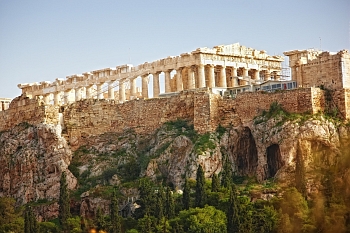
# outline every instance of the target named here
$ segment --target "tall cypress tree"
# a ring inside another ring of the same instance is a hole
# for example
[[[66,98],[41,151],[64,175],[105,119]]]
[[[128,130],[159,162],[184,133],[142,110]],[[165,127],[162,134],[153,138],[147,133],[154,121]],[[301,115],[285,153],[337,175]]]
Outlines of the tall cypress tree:
[[[205,180],[203,168],[200,164],[197,170],[196,183],[196,190],[195,201],[196,207],[200,207],[203,208],[206,200],[205,187]]]
[[[227,215],[227,232],[230,233],[234,233],[239,232],[241,222],[240,224],[240,220],[239,211],[240,204],[238,198],[237,191],[235,186],[234,183],[231,187],[230,193],[229,204]]]
[[[168,219],[170,219],[174,217],[175,213],[175,206],[173,196],[171,191],[169,187],[167,187],[166,198],[166,215]]]
[[[59,206],[59,216],[58,214],[59,221],[61,225],[63,232],[67,232],[68,230],[68,223],[67,221],[70,216],[70,208],[68,188],[66,177],[66,173],[64,172],[62,172],[60,182],[60,187]]]
[[[158,190],[156,204],[156,210],[155,215],[158,220],[161,220],[164,215],[164,203],[166,202],[166,198],[163,186],[161,184]]]
[[[190,188],[188,182],[187,177],[185,177],[185,181],[183,191],[183,195],[182,199],[183,205],[185,210],[188,210],[190,207]]]
[[[111,202],[111,207],[110,211],[111,213],[111,217],[112,233],[120,233],[121,231],[121,218],[119,215],[119,211],[117,195],[116,190],[114,190]]]
[[[31,207],[30,206],[26,209],[24,218],[25,222],[24,232],[27,233],[36,233],[37,231],[37,222]]]
[[[153,216],[155,212],[156,200],[154,192],[152,188],[151,182],[147,179],[146,178],[141,180],[140,179],[139,192],[139,203],[141,207],[136,210],[135,213],[137,217],[137,218],[141,218],[146,214],[150,215],[148,216]]]
[[[229,160],[227,155],[226,154],[223,166],[223,169],[221,175],[221,185],[226,188],[229,188],[232,182],[232,169],[231,164]]]
[[[220,186],[219,179],[217,175],[217,174],[214,173],[212,177],[212,182],[211,191],[214,192],[218,192]]]

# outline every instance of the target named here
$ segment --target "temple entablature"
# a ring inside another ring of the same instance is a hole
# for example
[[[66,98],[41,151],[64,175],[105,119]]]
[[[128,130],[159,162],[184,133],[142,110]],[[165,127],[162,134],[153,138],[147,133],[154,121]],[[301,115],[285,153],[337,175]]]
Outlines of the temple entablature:
[[[279,79],[282,66],[283,57],[279,56],[268,56],[264,50],[258,50],[239,45],[239,43],[216,46],[213,48],[199,48],[191,52],[183,53],[178,56],[171,56],[151,62],[146,62],[136,66],[129,64],[86,72],[82,74],[77,74],[68,76],[64,79],[57,79],[53,83],[45,81],[44,82],[28,84],[19,84],[18,87],[22,89],[22,93],[31,98],[43,98],[46,104],[52,103],[56,105],[67,104],[85,98],[94,98],[99,99],[106,98],[122,102],[136,98],[149,98],[153,92],[153,97],[158,97],[162,89],[164,93],[177,92],[184,90],[207,87],[211,88],[218,87],[232,87],[244,85],[248,83]],[[152,79],[153,87],[149,86]]]

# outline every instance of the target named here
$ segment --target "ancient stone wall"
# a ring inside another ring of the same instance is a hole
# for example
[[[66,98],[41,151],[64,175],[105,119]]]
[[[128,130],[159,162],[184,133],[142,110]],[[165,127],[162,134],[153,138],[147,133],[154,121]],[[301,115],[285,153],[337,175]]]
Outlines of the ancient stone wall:
[[[328,103],[330,112],[331,111],[336,111],[340,116],[345,119],[349,119],[350,117],[350,89],[341,89],[330,93],[330,97],[328,99]]]
[[[142,99],[130,101],[120,104],[113,101],[105,100],[82,100],[71,105],[64,110],[64,120],[71,146],[77,146],[81,144],[80,140],[85,137],[104,133],[109,131],[118,132],[122,132],[125,130],[134,130],[136,133],[145,134],[152,132],[166,122],[179,119],[184,119],[193,123],[194,115],[194,98],[198,101],[203,98],[208,98],[206,93],[190,91],[185,91],[180,95],[176,95],[171,97],[165,98]]]
[[[21,96],[19,96],[12,101],[8,109],[4,111],[0,111],[0,131],[7,130],[19,124],[19,123],[26,122],[30,124],[37,124],[42,123],[53,124],[57,125],[59,121],[59,111],[58,107],[50,105],[45,106],[41,100],[35,99],[31,99]]]
[[[292,72],[292,80],[297,81],[299,87],[318,87],[323,86],[329,89],[334,90],[339,90],[343,88],[350,88],[350,53],[346,50],[342,50],[336,53],[326,52],[311,50],[292,50],[294,51],[284,52],[285,55],[289,56],[289,64],[291,68]]]
[[[44,101],[20,97],[16,98],[11,104],[8,110],[0,112],[0,131],[8,129],[22,122],[27,122],[31,124],[45,123],[52,124],[61,124],[73,148],[82,145],[84,138],[109,132],[122,132],[126,130],[132,130],[139,134],[149,134],[166,122],[179,119],[184,119],[194,124],[194,128],[200,133],[215,131],[219,124],[223,126],[249,124],[253,118],[264,110],[268,110],[272,102],[279,102],[286,111],[298,113],[324,111],[327,105],[324,91],[317,88],[305,88],[271,93],[259,92],[250,92],[238,94],[235,99],[226,98],[212,93],[206,88],[184,91],[178,94],[170,95],[166,98],[141,99],[129,101],[120,104],[112,100],[106,100],[90,99],[78,101],[63,108],[54,107],[50,105],[44,105]],[[333,93],[334,104],[346,118],[350,117],[349,103],[350,99],[350,88]],[[62,111],[63,117],[60,123],[60,115]]]
[[[241,123],[246,123],[250,121],[264,110],[268,110],[272,102],[278,102],[287,112],[302,113],[307,112],[316,113],[324,110],[324,95],[323,91],[317,88],[304,88],[302,89],[298,89],[286,91],[270,93],[263,92],[245,93],[241,93],[234,99],[224,99],[220,101],[219,100],[218,113],[219,118],[218,123],[224,126],[233,125],[237,125]]]

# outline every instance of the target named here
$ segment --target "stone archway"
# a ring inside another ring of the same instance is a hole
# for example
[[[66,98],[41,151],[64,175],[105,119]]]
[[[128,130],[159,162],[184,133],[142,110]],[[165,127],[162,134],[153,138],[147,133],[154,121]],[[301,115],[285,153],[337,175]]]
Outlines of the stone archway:
[[[280,149],[278,144],[272,144],[271,146],[267,147],[266,151],[267,159],[267,178],[269,178],[274,177],[280,168],[284,166],[284,162],[282,160]]]

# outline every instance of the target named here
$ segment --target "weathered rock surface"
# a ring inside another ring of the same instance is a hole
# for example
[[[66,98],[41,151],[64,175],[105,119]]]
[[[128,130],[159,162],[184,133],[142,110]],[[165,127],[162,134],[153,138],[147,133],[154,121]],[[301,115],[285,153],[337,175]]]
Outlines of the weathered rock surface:
[[[62,172],[67,172],[67,178],[68,186],[71,190],[76,187],[77,181],[68,169],[72,157],[72,153],[65,139],[60,134],[60,128],[52,125],[40,124],[33,126],[26,123],[23,123],[9,130],[0,133],[0,196],[10,196],[16,199],[18,204],[24,204],[33,201],[41,200],[45,199],[50,200],[58,199],[59,195],[59,181]]]
[[[272,177],[283,186],[305,184],[308,193],[317,192],[322,186],[322,169],[337,163],[342,147],[349,147],[349,127],[342,125],[338,125],[321,117],[315,117],[308,120],[281,121],[281,119],[273,118],[229,128],[224,132],[215,132],[204,135],[197,135],[190,126],[165,125],[148,135],[139,135],[130,129],[122,133],[110,132],[86,138],[85,145],[75,152],[73,159],[71,150],[65,139],[60,136],[60,128],[43,124],[33,126],[22,124],[0,134],[0,164],[4,169],[0,170],[0,196],[10,196],[16,198],[19,204],[45,199],[54,200],[59,196],[59,180],[62,171],[66,171],[70,190],[76,186],[77,180],[68,169],[68,164],[74,165],[76,169],[74,174],[79,176],[81,192],[87,192],[74,205],[76,210],[83,216],[92,217],[99,208],[108,213],[109,200],[99,196],[103,191],[103,187],[117,185],[145,176],[155,180],[165,179],[181,190],[185,175],[189,178],[195,178],[198,164],[202,165],[206,177],[210,178],[213,173],[220,173],[226,154],[232,163],[234,175],[254,177],[261,182]],[[37,210],[37,216],[42,219],[48,219],[57,215],[57,205],[52,203]],[[138,194],[135,186],[125,186],[121,185],[119,191],[124,198],[136,198]],[[350,170],[343,175],[342,181],[350,188]]]

